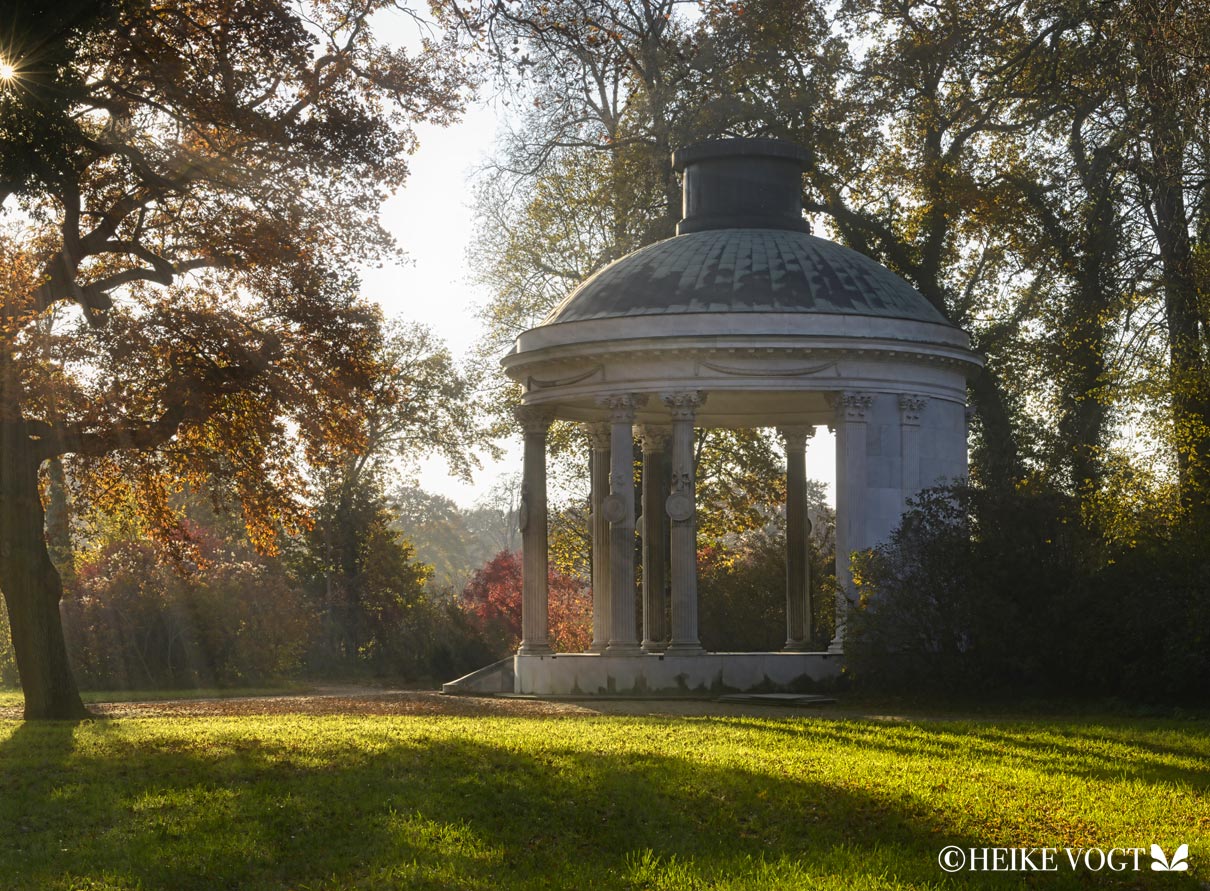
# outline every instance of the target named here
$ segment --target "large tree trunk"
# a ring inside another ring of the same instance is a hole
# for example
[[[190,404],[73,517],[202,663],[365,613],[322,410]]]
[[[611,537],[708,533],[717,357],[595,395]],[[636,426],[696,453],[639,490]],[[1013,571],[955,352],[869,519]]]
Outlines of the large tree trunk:
[[[1199,289],[1194,267],[1193,252],[1179,179],[1175,173],[1158,184],[1153,197],[1155,233],[1160,250],[1167,322],[1173,421],[1173,438],[1176,448],[1180,501],[1185,510],[1202,517],[1207,511],[1207,494],[1210,490],[1210,385],[1204,360],[1199,313]]]
[[[982,436],[974,451],[972,475],[988,488],[1000,491],[1011,491],[1024,474],[1013,423],[1003,390],[994,371],[985,367],[970,380],[968,385],[972,406],[978,413],[982,429]]]
[[[1104,479],[1104,447],[1107,436],[1108,410],[1104,392],[1108,370],[1107,351],[1116,285],[1112,270],[1120,255],[1119,228],[1111,171],[1103,158],[1097,157],[1098,170],[1083,177],[1089,207],[1080,232],[1080,260],[1075,270],[1076,286],[1064,309],[1063,362],[1059,373],[1060,413],[1058,424],[1062,454],[1070,467],[1072,491],[1083,499],[1099,492]]]
[[[0,585],[7,607],[15,657],[25,699],[25,719],[76,719],[87,716],[68,661],[59,608],[62,592],[61,580],[49,556],[44,534],[44,514],[38,488],[38,459],[34,454],[25,423],[19,420],[0,420]]]
[[[1186,203],[1186,189],[1203,173],[1191,160],[1190,141],[1197,132],[1197,115],[1204,110],[1196,104],[1205,100],[1188,85],[1198,86],[1197,74],[1187,74],[1180,58],[1184,31],[1196,19],[1182,15],[1179,0],[1161,0],[1145,10],[1144,31],[1134,43],[1146,120],[1146,144],[1150,151],[1150,162],[1142,169],[1152,212],[1151,221],[1161,260],[1167,327],[1174,438],[1181,506],[1203,520],[1210,511],[1207,494],[1210,489],[1210,373],[1205,360],[1206,334],[1210,327],[1210,316],[1204,304],[1204,285],[1196,268],[1190,210]]]

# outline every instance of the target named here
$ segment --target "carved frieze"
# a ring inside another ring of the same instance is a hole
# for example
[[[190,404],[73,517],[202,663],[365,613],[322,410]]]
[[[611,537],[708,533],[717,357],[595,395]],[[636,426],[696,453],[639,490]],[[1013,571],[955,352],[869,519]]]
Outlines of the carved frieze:
[[[595,375],[601,374],[604,370],[604,365],[598,364],[588,370],[571,376],[555,379],[541,379],[531,376],[527,377],[525,384],[526,390],[532,390],[547,389],[557,387],[569,386],[586,381]]]
[[[766,368],[733,366],[701,360],[695,373],[699,373],[702,368],[722,374],[744,377],[801,377],[814,375],[835,368],[838,363],[834,361],[807,366],[783,369],[772,369]]]

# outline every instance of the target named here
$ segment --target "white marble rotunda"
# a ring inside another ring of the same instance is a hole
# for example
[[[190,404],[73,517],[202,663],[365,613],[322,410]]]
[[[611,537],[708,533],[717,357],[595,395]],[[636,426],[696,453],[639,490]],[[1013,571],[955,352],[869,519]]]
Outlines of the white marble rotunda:
[[[811,653],[805,443],[821,425],[836,431],[837,580],[842,595],[851,590],[850,555],[883,541],[898,522],[908,500],[923,487],[967,476],[966,379],[981,365],[964,334],[903,279],[856,251],[810,234],[801,211],[803,150],[772,139],[730,139],[698,144],[675,153],[672,163],[684,173],[684,217],[674,237],[639,250],[600,270],[571,293],[541,325],[522,334],[501,364],[524,389],[515,415],[525,434],[521,523],[523,543],[523,639],[510,670],[446,685],[453,692],[489,689],[502,678],[516,693],[544,695],[688,695],[740,691],[796,691],[837,676],[843,660],[847,597],[837,596],[836,634],[826,651]],[[700,427],[777,427],[788,463],[786,646],[767,653],[708,653],[698,641],[694,433]],[[593,642],[588,653],[552,653],[547,636],[547,567],[546,434],[554,419],[585,423],[591,430]],[[643,492],[635,493],[633,446],[636,430],[642,444]],[[662,474],[664,449],[671,449],[671,480]],[[643,596],[638,597],[636,560],[642,561]]]

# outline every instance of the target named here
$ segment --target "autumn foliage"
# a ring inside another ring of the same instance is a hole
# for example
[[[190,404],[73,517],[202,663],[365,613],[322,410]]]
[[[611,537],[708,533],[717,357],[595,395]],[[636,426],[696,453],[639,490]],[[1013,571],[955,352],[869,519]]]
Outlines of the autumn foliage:
[[[259,555],[245,544],[228,544],[209,531],[190,524],[189,531],[193,561],[177,566],[167,546],[147,540],[116,540],[79,568],[63,602],[64,626],[78,679],[86,686],[112,689],[162,687],[224,686],[261,683],[299,674],[305,653],[318,628],[317,614],[276,559]]]
[[[0,241],[0,577],[29,718],[80,718],[86,714],[73,681],[59,618],[60,580],[45,546],[37,477],[42,463],[66,455],[72,478],[100,507],[111,493],[130,487],[149,527],[172,518],[172,496],[205,480],[221,481],[259,550],[272,550],[279,532],[298,533],[307,528],[308,473],[366,447],[368,420],[359,414],[383,377],[381,315],[359,295],[359,269],[392,254],[393,240],[377,222],[381,202],[405,181],[417,122],[449,123],[460,112],[467,73],[451,41],[435,33],[405,51],[378,40],[369,20],[398,6],[383,0],[295,5],[277,0],[91,3],[91,15],[69,15],[64,4],[4,4],[0,23],[13,73],[0,87],[0,204],[21,218],[5,217]]]
[[[521,639],[522,572],[520,555],[511,551],[501,551],[476,573],[463,591],[463,604],[484,635],[500,645],[499,649],[504,652],[515,650]],[[587,649],[591,642],[591,593],[586,584],[576,577],[551,568],[548,575],[549,593],[549,642],[553,649],[562,652],[579,652]]]

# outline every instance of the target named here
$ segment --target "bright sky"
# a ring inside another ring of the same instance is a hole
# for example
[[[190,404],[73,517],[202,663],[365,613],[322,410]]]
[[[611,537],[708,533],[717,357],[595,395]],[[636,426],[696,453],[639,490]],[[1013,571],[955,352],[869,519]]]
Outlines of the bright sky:
[[[476,312],[491,296],[473,284],[465,255],[478,222],[474,221],[470,177],[490,153],[505,110],[498,102],[481,101],[469,107],[461,122],[447,128],[424,126],[416,128],[420,146],[410,163],[410,176],[406,187],[384,206],[383,222],[409,256],[406,262],[365,271],[363,293],[381,302],[388,314],[427,324],[444,339],[456,356],[464,358],[483,331]],[[502,460],[494,463],[483,457],[484,466],[470,485],[451,476],[441,460],[423,461],[418,469],[418,482],[426,491],[447,496],[462,506],[469,506],[486,493],[501,477],[518,474],[521,465],[519,436],[505,444],[508,450]],[[834,503],[834,438],[822,428],[810,442],[807,455],[807,475],[827,483],[829,502]],[[411,43],[415,26],[399,15],[380,20],[382,37],[393,42]]]
[[[381,302],[387,313],[425,324],[442,337],[458,359],[466,357],[483,331],[476,312],[489,296],[472,283],[465,256],[475,224],[471,209],[470,176],[492,147],[497,123],[496,113],[485,103],[471,108],[460,123],[447,128],[424,126],[418,128],[420,150],[411,158],[408,186],[384,205],[383,222],[407,254],[405,262],[365,271],[363,293]],[[419,484],[427,491],[448,497],[467,507],[488,491],[502,475],[517,473],[520,467],[519,441],[499,463],[483,457],[483,467],[470,485],[450,475],[444,462],[438,459],[423,460],[418,469]]]

